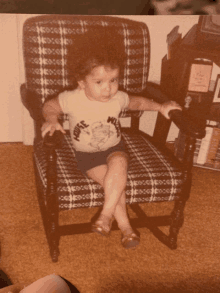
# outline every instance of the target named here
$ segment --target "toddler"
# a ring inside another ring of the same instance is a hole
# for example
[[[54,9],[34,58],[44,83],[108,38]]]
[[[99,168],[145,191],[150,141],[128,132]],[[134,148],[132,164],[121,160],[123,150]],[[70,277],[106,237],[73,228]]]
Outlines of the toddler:
[[[124,49],[123,45],[117,38],[115,32],[110,36],[105,33],[96,33],[94,30],[92,34],[86,33],[69,52],[68,64],[70,73],[75,79],[77,86],[74,90],[65,91],[61,93],[56,97],[46,102],[43,107],[43,114],[45,121],[42,127],[42,136],[49,132],[51,136],[55,130],[59,130],[64,133],[66,132],[58,122],[58,118],[61,113],[69,114],[70,130],[71,136],[75,152],[78,168],[87,176],[97,182],[103,187],[105,195],[103,209],[98,219],[92,226],[92,230],[103,235],[108,236],[110,232],[113,220],[115,219],[122,233],[122,245],[126,248],[134,248],[139,244],[140,240],[132,228],[129,221],[126,208],[126,198],[125,191],[127,179],[127,174],[129,158],[124,143],[121,139],[121,134],[119,122],[119,115],[122,110],[127,109],[131,110],[158,111],[169,120],[168,112],[173,109],[182,109],[179,105],[173,101],[159,104],[149,99],[139,96],[132,96],[123,91],[119,91],[119,79],[123,69],[124,61]]]

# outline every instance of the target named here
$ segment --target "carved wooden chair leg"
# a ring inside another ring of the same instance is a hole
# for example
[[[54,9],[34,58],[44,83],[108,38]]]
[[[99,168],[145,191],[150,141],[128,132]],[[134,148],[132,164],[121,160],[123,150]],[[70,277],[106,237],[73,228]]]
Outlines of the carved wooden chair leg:
[[[58,261],[58,257],[60,253],[59,250],[59,240],[60,238],[59,233],[59,229],[58,216],[59,218],[58,209],[58,204],[56,196],[53,195],[52,192],[48,198],[48,207],[47,211],[48,223],[47,230],[49,242],[50,252],[51,257],[53,262],[57,262]]]
[[[48,244],[50,252],[51,257],[53,262],[57,262],[58,261],[58,257],[60,253],[59,250],[59,238],[58,228],[59,230],[58,223],[58,212],[56,213],[51,213],[47,208],[45,205],[41,207],[41,210],[44,228]]]
[[[51,241],[50,236],[50,230],[51,222],[50,217],[48,217],[49,212],[48,211],[47,201],[44,197],[43,191],[42,191],[40,187],[41,183],[39,177],[37,176],[35,176],[36,181],[36,185],[38,194],[38,201],[41,215],[43,224],[46,237],[48,244],[49,248],[50,246]],[[38,171],[37,168],[36,164],[34,162],[35,173],[37,174]]]
[[[50,254],[53,262],[57,262],[58,260],[58,256],[60,255],[59,246],[59,242],[60,238],[59,233],[59,228],[57,222],[56,224],[56,220],[52,220],[51,224],[51,228],[49,232],[50,234],[49,239],[50,237]]]
[[[49,233],[50,221],[48,217],[46,216],[48,215],[47,208],[43,202],[41,197],[39,193],[39,199],[40,209],[42,217],[43,224],[47,240],[49,247],[50,245],[50,237]]]
[[[50,252],[53,263],[58,261],[58,257],[60,253],[59,250],[59,241],[60,237],[59,232],[59,225],[58,221],[59,213],[59,207],[57,195],[57,157],[56,153],[54,149],[47,151],[47,160],[48,164],[47,169],[47,178],[49,178],[47,184],[47,203],[48,211],[47,209],[49,221],[49,229],[48,234],[49,232]]]
[[[169,234],[170,248],[172,249],[176,249],[177,247],[177,238],[179,231],[183,224],[184,220],[184,210],[186,202],[187,201],[183,201],[179,200],[181,201],[176,201],[174,205],[174,209],[172,213],[172,221],[170,227],[170,236]]]

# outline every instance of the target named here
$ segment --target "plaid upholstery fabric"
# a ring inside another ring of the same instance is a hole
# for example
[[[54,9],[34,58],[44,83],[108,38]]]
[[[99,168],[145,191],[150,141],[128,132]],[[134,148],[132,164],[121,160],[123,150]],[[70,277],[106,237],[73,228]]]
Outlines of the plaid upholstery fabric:
[[[128,20],[120,18],[104,16],[96,16],[58,15],[45,15],[28,19],[24,24],[23,33],[23,40],[24,58],[26,74],[26,82],[27,88],[33,91],[41,98],[43,102],[49,97],[57,94],[67,88],[71,88],[71,81],[67,73],[66,60],[68,46],[71,46],[76,35],[81,34],[88,30],[96,30],[100,27],[110,27],[115,29],[124,39],[124,41],[127,59],[123,77],[120,81],[120,84],[125,91],[132,93],[141,93],[146,86],[149,71],[150,45],[149,32],[145,23]],[[120,117],[128,117],[132,115],[139,117],[143,113],[137,111],[129,112],[125,111]]]
[[[129,165],[128,176],[126,191],[127,204],[149,202],[172,201],[180,198],[180,194],[183,182],[183,174],[177,163],[172,162],[169,158],[163,155],[148,141],[143,137],[134,134],[130,135],[123,133],[123,137],[129,152],[131,160]],[[103,190],[101,186],[85,176],[77,169],[74,152],[72,145],[71,139],[69,135],[65,135],[65,139],[62,148],[56,151],[57,155],[58,197],[60,210],[70,210],[76,208],[103,206],[104,198]],[[40,187],[44,195],[46,203],[46,187],[47,183],[46,174],[46,160],[45,153],[42,146],[42,141],[34,146],[34,156],[40,179]]]

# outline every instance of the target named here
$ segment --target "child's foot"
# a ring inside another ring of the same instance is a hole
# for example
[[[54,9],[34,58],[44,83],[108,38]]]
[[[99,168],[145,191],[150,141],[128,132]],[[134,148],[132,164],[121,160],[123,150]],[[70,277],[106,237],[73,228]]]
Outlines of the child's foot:
[[[136,248],[137,244],[138,246],[140,242],[140,237],[137,235],[136,234],[132,229],[127,229],[129,230],[122,231],[122,239],[121,241],[124,248],[128,249],[132,249]]]
[[[114,220],[114,218],[113,216],[111,217],[110,218],[102,214],[101,213],[98,219],[92,226],[92,231],[101,234],[103,236],[109,236],[112,224]]]

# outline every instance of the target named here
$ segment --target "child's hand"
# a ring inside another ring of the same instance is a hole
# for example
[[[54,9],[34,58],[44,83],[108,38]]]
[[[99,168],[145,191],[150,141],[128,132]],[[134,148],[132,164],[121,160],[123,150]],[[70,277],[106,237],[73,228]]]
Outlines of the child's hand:
[[[182,108],[179,104],[174,101],[168,101],[170,102],[166,102],[161,105],[161,107],[160,111],[163,116],[168,119],[170,119],[169,115],[169,111],[172,110],[176,109],[178,110],[182,110]]]
[[[62,126],[57,122],[58,123],[55,123],[45,122],[42,127],[41,129],[43,138],[49,131],[49,135],[52,136],[55,131],[58,130],[62,132],[64,134],[66,133]]]

